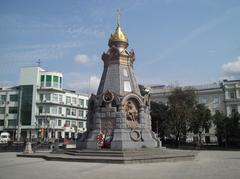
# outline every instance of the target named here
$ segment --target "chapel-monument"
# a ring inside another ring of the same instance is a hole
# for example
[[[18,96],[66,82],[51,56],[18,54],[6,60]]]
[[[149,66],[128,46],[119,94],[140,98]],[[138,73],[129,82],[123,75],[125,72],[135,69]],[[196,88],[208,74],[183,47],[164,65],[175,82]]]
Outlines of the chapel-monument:
[[[92,94],[89,100],[87,123],[87,131],[83,136],[79,144],[80,148],[91,149],[97,149],[108,148],[112,150],[125,150],[160,147],[160,142],[156,135],[152,130],[151,125],[151,121],[149,99],[148,95],[143,96],[140,94],[140,90],[134,74],[133,66],[135,59],[135,54],[133,50],[129,51],[128,48],[128,36],[122,32],[120,25],[120,16],[118,12],[117,19],[117,23],[115,32],[111,34],[108,43],[109,49],[101,55],[104,65],[101,80],[96,95]]]

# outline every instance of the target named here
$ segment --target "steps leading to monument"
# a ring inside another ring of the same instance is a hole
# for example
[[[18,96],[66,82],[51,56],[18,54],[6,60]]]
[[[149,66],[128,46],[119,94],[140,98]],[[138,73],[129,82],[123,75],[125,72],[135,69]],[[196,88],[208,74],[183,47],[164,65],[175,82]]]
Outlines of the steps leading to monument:
[[[154,149],[136,150],[117,151],[107,150],[70,150],[66,150],[64,153],[64,154],[82,157],[80,156],[87,157],[85,156],[94,157],[120,157],[118,158],[128,157],[132,158],[133,157],[139,157],[143,158],[147,156],[150,156],[155,157],[160,155],[163,156],[163,155],[166,156],[170,154],[168,151],[167,153],[165,148],[162,149]]]
[[[163,150],[157,149],[159,150],[154,150],[148,149],[150,150],[132,151],[76,151],[78,150],[65,151],[65,153],[58,154],[59,153],[42,153],[24,154],[20,154],[16,155],[19,157],[23,157],[42,158],[46,160],[55,161],[81,162],[87,162],[108,163],[116,163],[120,164],[133,163],[138,163],[161,162],[168,162],[179,161],[194,160],[195,156],[197,155],[197,151],[186,151],[168,150],[170,149]],[[68,154],[66,154],[67,151]]]

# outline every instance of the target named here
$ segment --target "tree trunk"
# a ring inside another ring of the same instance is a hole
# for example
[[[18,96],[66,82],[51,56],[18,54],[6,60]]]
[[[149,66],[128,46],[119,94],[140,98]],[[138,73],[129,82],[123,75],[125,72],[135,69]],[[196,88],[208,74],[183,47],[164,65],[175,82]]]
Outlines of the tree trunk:
[[[201,135],[202,133],[199,132],[199,138],[198,145],[200,148],[202,143],[201,142],[201,138],[202,140]]]
[[[178,148],[179,146],[179,131],[176,136],[175,144]]]
[[[226,125],[225,126],[225,146],[227,149],[228,145],[228,133]]]

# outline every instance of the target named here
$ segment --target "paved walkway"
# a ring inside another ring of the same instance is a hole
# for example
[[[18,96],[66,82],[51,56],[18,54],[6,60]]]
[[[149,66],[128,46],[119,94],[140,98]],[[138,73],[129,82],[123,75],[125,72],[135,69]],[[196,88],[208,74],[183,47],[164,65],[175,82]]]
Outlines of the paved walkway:
[[[73,179],[78,179],[82,178],[87,179],[94,179],[92,178],[105,179],[145,179],[162,179],[199,179],[235,179],[240,178],[240,152],[228,151],[201,151],[194,161],[164,162],[156,163],[134,164],[113,164],[91,163],[65,162],[46,161],[42,159],[34,158],[22,158],[16,157],[16,153],[0,153],[0,179],[27,179],[25,178],[34,179],[64,179],[68,178]]]

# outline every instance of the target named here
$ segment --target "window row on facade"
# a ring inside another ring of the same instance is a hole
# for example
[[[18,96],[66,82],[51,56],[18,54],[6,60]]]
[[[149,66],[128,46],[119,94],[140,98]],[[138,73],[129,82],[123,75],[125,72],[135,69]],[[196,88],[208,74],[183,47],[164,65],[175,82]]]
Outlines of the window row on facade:
[[[48,119],[44,118],[39,118],[38,121],[38,127],[46,128],[48,127],[52,128],[71,127],[75,127],[82,128],[84,131],[86,126],[83,124],[86,122],[82,121],[73,120],[63,119],[56,119],[50,120],[50,121],[49,123]]]
[[[6,95],[0,95],[0,104],[3,104],[8,101],[15,102],[19,101],[18,100],[18,94],[10,94],[9,97]]]
[[[46,115],[44,114],[49,114],[65,116],[76,116],[81,118],[85,118],[86,116],[86,112],[83,111],[85,110],[79,109],[66,107],[58,106],[52,106],[46,105],[44,106],[39,106],[38,111],[39,109],[39,115],[43,114]]]
[[[41,87],[49,87],[58,88],[62,88],[62,77],[57,76],[53,75],[41,75]]]
[[[3,107],[0,107],[0,114],[17,114],[18,112],[18,108],[16,107],[5,107],[7,108]]]
[[[52,93],[41,93],[40,92],[39,97],[40,102],[54,102],[64,104],[64,103],[68,105],[77,105],[81,107],[85,107],[88,106],[88,100],[83,100],[85,99],[74,97],[68,96],[62,95],[64,94]]]

